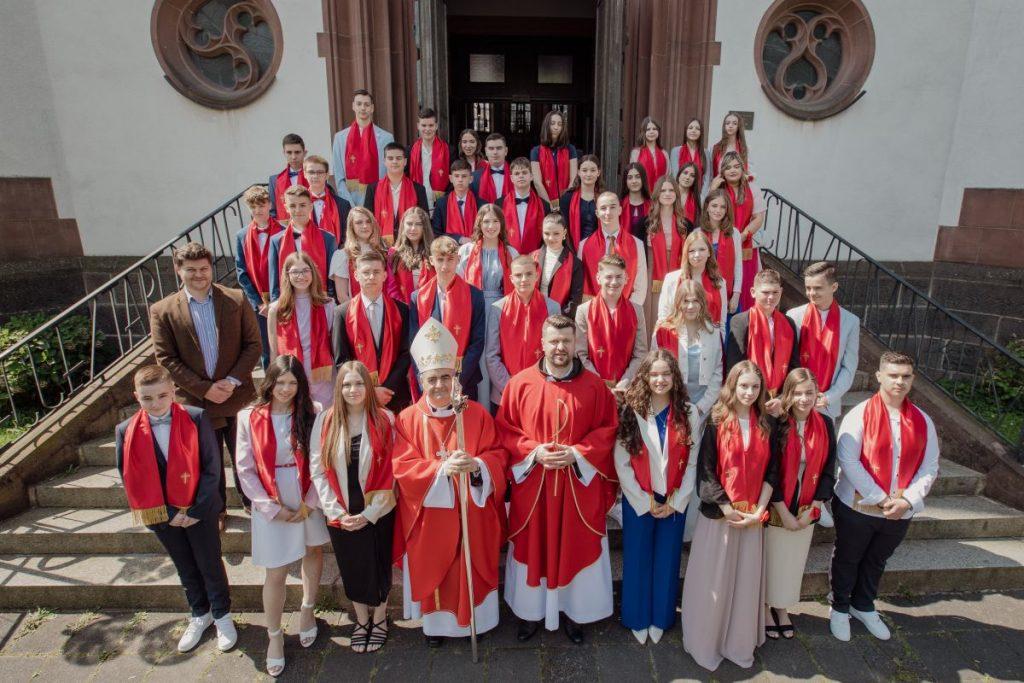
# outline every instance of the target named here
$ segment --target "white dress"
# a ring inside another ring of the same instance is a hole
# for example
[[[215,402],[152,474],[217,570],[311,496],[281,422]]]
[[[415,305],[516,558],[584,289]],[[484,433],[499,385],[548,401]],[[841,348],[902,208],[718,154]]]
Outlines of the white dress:
[[[257,473],[250,424],[251,407],[239,412],[237,422],[237,469],[242,489],[252,501],[251,529],[252,533],[252,561],[254,565],[269,568],[285,566],[302,558],[306,553],[307,546],[321,546],[330,541],[324,516],[320,508],[315,487],[311,485],[305,497],[306,506],[311,509],[309,516],[302,522],[291,523],[272,519],[283,505],[291,509],[298,509],[300,501],[300,491],[297,468],[293,466],[294,462],[290,440],[292,417],[287,414],[271,414],[277,446],[275,478],[281,505],[269,497]]]

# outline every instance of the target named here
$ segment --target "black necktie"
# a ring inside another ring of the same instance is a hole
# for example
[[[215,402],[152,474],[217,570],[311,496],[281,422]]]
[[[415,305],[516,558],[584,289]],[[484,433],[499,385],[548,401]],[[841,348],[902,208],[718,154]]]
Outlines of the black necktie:
[[[504,175],[505,172],[503,168],[499,169],[497,169],[491,168],[491,174],[494,175]]]
[[[523,198],[517,197],[516,196],[515,201],[517,205],[522,204],[526,204],[530,201],[530,197]]]
[[[460,211],[463,207],[464,206],[465,200],[461,199],[460,198],[457,202],[460,209]]]

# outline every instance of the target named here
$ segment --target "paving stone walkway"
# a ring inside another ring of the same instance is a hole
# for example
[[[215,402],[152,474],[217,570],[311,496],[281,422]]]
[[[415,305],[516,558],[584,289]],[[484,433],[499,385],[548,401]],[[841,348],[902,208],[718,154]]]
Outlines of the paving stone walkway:
[[[347,647],[351,621],[345,612],[319,613],[321,635],[314,647],[303,651],[291,626],[286,640],[288,664],[281,681],[393,681],[423,683],[427,681],[594,681],[749,680],[831,679],[845,681],[887,681],[1024,680],[1024,591],[1003,594],[965,594],[895,599],[880,604],[895,635],[890,642],[876,641],[855,623],[853,641],[844,645],[828,634],[827,607],[819,602],[803,602],[794,611],[798,637],[791,642],[769,642],[758,651],[755,666],[746,671],[726,662],[713,675],[699,668],[682,649],[678,626],[656,645],[641,646],[613,619],[588,627],[586,644],[574,647],[560,632],[539,634],[530,644],[516,642],[514,620],[505,612],[501,626],[481,642],[481,663],[471,663],[468,643],[449,641],[441,650],[427,650],[419,630],[402,621],[392,627],[390,643],[377,655],[356,655]],[[116,612],[58,613],[40,611],[0,614],[0,679],[5,682],[166,681],[181,683],[197,680],[241,681],[270,680],[263,671],[266,638],[259,613],[236,614],[240,637],[234,652],[217,653],[211,631],[194,652],[180,656],[173,647],[184,626],[181,614]]]

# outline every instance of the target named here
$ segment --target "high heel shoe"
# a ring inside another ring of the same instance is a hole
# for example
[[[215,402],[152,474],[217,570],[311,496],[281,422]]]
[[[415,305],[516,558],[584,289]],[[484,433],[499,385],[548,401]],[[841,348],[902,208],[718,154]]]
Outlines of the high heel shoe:
[[[283,672],[285,667],[285,657],[275,658],[270,658],[269,655],[266,659],[266,668],[267,672],[271,677],[276,678],[280,676]],[[280,627],[274,631],[268,631],[268,638],[273,638],[282,637],[282,654],[283,652],[283,632]]]
[[[300,631],[299,636],[300,645],[304,648],[307,648],[313,645],[317,638],[318,634],[318,626],[314,613],[314,624],[312,628],[304,631]],[[314,609],[314,605],[303,603],[300,608],[312,610]]]

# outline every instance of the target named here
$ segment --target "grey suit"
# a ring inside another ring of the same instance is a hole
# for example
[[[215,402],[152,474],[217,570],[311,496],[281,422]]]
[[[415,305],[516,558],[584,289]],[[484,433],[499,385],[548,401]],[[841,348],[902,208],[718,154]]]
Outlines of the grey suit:
[[[839,357],[829,389],[824,392],[828,400],[828,407],[824,412],[834,420],[840,415],[842,397],[852,386],[859,361],[859,317],[840,306],[840,324]],[[809,303],[790,309],[786,314],[795,324],[798,343],[802,321]]]
[[[500,404],[503,391],[511,376],[501,357],[499,326],[502,309],[509,296],[518,296],[514,293],[497,300],[488,307],[487,314],[486,333],[484,357],[488,374],[490,378],[490,401],[495,404]],[[556,315],[562,313],[558,303],[545,296],[548,315]],[[538,291],[535,295],[540,295]]]

